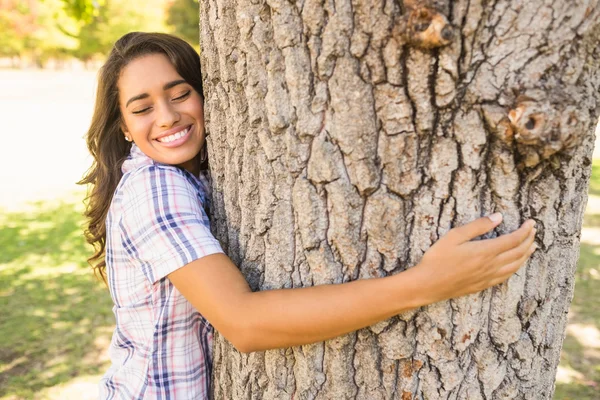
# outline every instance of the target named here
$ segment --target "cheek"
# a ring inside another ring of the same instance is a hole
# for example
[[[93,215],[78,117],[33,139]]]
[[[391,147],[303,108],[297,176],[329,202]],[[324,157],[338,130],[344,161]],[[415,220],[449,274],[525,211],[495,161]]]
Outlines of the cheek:
[[[189,107],[190,112],[194,117],[196,119],[203,124],[204,124],[203,102],[199,95],[196,94],[193,98],[191,98],[188,105]]]
[[[133,136],[142,135],[147,135],[148,131],[151,127],[151,122],[147,116],[138,116],[134,118],[125,118],[125,123],[129,131]]]

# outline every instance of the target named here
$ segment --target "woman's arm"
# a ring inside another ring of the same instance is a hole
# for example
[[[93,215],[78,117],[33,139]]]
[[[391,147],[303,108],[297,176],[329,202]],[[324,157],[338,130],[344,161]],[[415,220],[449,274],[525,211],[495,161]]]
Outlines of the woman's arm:
[[[484,217],[471,223],[452,230],[431,247],[417,266],[390,277],[355,281],[337,285],[326,285],[304,288],[252,292],[243,276],[227,256],[220,254],[203,257],[175,271],[168,276],[174,285],[206,319],[240,351],[247,352],[293,346],[326,340],[370,325],[407,310],[446,299],[476,292],[504,281],[524,264],[535,249],[533,221],[526,221],[518,231],[497,238],[471,242],[470,240],[495,228],[500,223]]]

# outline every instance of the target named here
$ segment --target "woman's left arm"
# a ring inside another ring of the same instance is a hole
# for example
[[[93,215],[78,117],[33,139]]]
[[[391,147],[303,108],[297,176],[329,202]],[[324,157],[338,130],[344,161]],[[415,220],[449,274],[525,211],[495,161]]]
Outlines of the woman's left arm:
[[[167,276],[175,286],[208,321],[240,351],[247,352],[294,346],[322,341],[365,327],[409,309],[428,303],[421,288],[414,284],[420,280],[408,277],[412,269],[390,277],[361,280],[335,285],[321,285],[312,287],[252,292],[243,276],[229,258],[223,254],[216,254],[197,259]]]

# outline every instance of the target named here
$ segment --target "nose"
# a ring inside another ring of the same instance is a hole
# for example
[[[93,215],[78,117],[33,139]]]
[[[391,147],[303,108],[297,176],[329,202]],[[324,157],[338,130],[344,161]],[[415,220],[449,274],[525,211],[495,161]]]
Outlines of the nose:
[[[168,102],[155,106],[157,107],[157,116],[156,122],[157,126],[162,127],[170,127],[180,120],[180,115],[174,107],[174,105]]]

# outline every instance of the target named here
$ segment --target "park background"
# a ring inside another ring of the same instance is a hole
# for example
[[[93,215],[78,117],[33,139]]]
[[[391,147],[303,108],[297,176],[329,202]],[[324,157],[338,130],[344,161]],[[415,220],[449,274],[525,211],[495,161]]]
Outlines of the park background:
[[[114,325],[111,299],[104,284],[95,279],[86,261],[91,252],[82,235],[84,188],[75,185],[92,162],[83,139],[93,110],[96,73],[113,42],[124,33],[134,30],[169,32],[184,38],[198,49],[198,1],[192,0],[0,0],[0,114],[3,133],[0,148],[0,400],[33,399],[96,399],[97,383],[109,364],[107,351]],[[557,375],[555,399],[587,400],[600,399],[600,147],[597,143],[581,240],[581,253],[576,276],[575,295],[570,310],[566,336]]]

